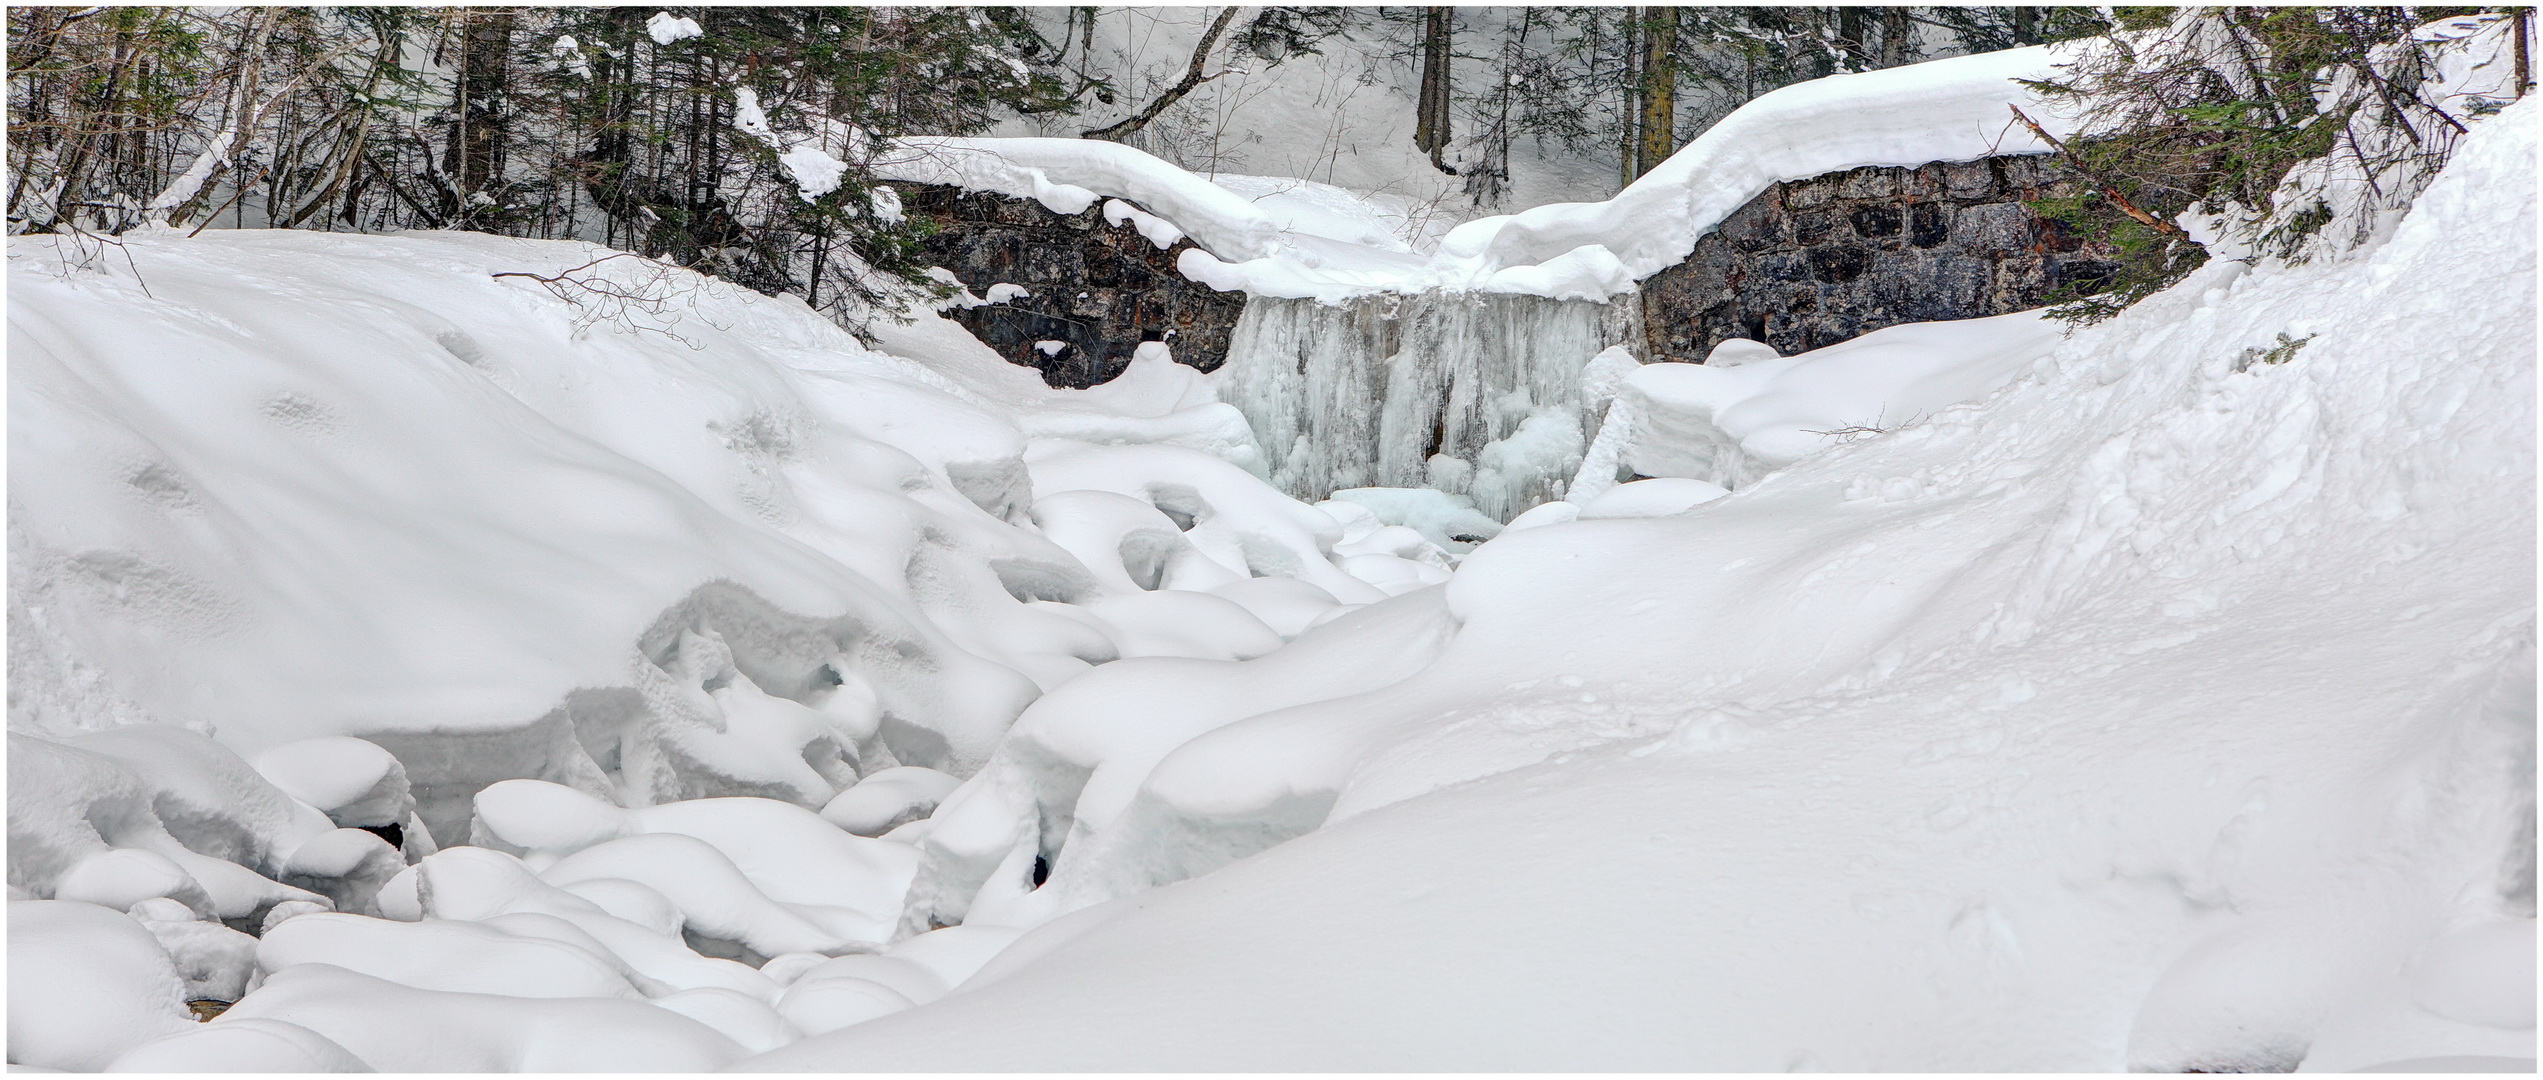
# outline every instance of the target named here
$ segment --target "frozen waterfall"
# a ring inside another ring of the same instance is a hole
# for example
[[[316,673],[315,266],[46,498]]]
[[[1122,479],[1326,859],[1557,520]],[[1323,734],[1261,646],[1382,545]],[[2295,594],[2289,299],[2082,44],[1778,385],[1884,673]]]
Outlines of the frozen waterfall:
[[[1226,363],[1215,375],[1220,398],[1242,410],[1260,445],[1271,482],[1292,496],[1312,501],[1355,486],[1428,487],[1470,497],[1480,511],[1502,521],[1535,504],[1561,498],[1595,431],[1603,403],[1583,394],[1583,369],[1602,351],[1617,344],[1641,353],[1639,297],[1622,293],[1611,303],[1557,300],[1527,295],[1433,290],[1419,294],[1366,296],[1331,305],[1314,300],[1251,297],[1234,330]]]

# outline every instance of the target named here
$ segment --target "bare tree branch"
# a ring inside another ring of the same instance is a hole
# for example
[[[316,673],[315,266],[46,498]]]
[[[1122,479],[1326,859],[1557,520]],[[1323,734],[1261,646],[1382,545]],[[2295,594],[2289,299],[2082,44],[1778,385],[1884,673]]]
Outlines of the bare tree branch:
[[[2007,105],[2016,119],[2064,157],[2070,164],[2126,214],[2141,223],[2160,232],[2187,239],[2185,231],[2142,210],[2120,193],[2116,186],[2096,174],[2063,143],[2030,118],[2018,106]]]
[[[1225,69],[1218,73],[1205,76],[1203,72],[1208,56],[1239,10],[1237,6],[1227,6],[1218,14],[1195,49],[1185,76],[1134,116],[1108,126],[1083,132],[1083,138],[1116,140],[1143,128],[1168,108],[1198,86],[1227,73]]]

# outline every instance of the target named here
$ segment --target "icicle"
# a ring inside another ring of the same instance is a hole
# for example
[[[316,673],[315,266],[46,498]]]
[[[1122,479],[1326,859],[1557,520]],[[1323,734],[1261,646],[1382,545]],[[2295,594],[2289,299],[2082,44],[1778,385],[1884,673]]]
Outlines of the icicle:
[[[1220,397],[1244,412],[1261,446],[1274,483],[1294,496],[1311,501],[1345,488],[1433,486],[1471,497],[1481,511],[1501,521],[1538,503],[1562,497],[1604,412],[1605,400],[1593,401],[1582,385],[1590,362],[1612,346],[1639,341],[1641,313],[1631,293],[1610,304],[1477,292],[1432,292],[1409,296],[1364,297],[1333,306],[1307,300],[1252,298],[1233,333],[1227,362],[1217,375]]]

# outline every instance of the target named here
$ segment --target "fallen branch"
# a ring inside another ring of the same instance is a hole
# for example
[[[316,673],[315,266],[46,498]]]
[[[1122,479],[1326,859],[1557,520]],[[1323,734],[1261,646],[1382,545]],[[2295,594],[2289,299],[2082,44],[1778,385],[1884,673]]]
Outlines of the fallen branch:
[[[2018,106],[2007,104],[2013,116],[2040,139],[2059,153],[2082,175],[2131,218],[2160,232],[2187,239],[2187,233],[2177,226],[2157,218],[2141,209],[2119,192],[2115,186],[2094,172],[2068,147],[2025,114]]]
[[[603,322],[628,333],[647,331],[658,333],[693,349],[704,349],[704,343],[675,332],[684,310],[695,312],[697,295],[705,286],[678,281],[681,269],[627,252],[614,252],[550,275],[519,271],[491,273],[492,278],[518,277],[537,282],[552,295],[576,309],[575,336],[579,339],[592,326]],[[620,281],[587,271],[615,259],[634,259],[647,266],[634,281]],[[708,324],[724,330],[710,318]]]
[[[1084,138],[1115,140],[1143,128],[1165,110],[1198,86],[1228,73],[1226,69],[1216,74],[1204,76],[1203,71],[1209,54],[1240,8],[1231,5],[1220,12],[1195,49],[1187,71],[1182,80],[1168,89],[1138,114],[1107,127],[1082,132]]]

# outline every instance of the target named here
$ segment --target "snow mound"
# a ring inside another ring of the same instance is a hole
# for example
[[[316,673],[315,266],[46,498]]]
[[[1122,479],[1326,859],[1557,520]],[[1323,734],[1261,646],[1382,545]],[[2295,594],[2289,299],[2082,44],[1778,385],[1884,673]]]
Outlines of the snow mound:
[[[1909,425],[1962,402],[1977,400],[2024,373],[2057,347],[2063,327],[2032,312],[1961,321],[1902,324],[1791,357],[1777,357],[1765,346],[1735,352],[1733,365],[1664,363],[1642,366],[1623,380],[1600,437],[1616,445],[1598,448],[1642,476],[1690,478],[1738,488],[1827,447]],[[1734,339],[1714,352],[1751,344]]]
[[[1351,549],[1331,516],[1265,486],[1244,420],[1159,345],[1105,388],[1056,392],[932,314],[880,326],[871,349],[803,305],[583,245],[423,232],[387,237],[231,232],[133,237],[111,268],[52,238],[12,238],[10,866],[13,956],[42,959],[12,1001],[13,1060],[78,1068],[705,1069],[859,1017],[847,983],[803,991],[753,968],[890,952],[950,989],[1013,935],[985,927],[893,945],[931,812],[987,761],[1024,705],[1102,665],[1145,656],[1260,657],[1343,609],[1382,599],[1424,563]],[[215,1037],[183,1019],[187,994],[239,1000]],[[1102,546],[1071,545],[1126,514],[1136,522]],[[615,288],[659,301],[618,306]]]

